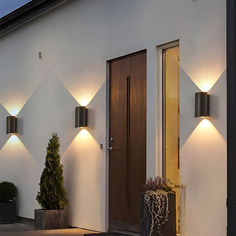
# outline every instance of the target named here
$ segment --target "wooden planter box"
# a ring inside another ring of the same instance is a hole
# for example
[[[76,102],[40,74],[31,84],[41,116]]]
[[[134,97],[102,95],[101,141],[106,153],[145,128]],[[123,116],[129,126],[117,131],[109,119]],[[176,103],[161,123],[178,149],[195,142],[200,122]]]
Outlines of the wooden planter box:
[[[15,223],[17,222],[16,209],[16,202],[0,202],[0,224],[8,224]]]
[[[68,226],[68,214],[67,210],[48,210],[36,209],[35,212],[35,230],[43,230],[58,229],[67,228]]]
[[[160,230],[162,236],[176,236],[176,201],[175,194],[168,194],[169,205],[169,209],[168,220],[165,224],[161,225]],[[141,215],[142,219],[141,230],[141,235],[144,236],[150,236],[149,231],[150,233],[151,221],[151,216],[150,214],[146,215],[146,218],[144,215],[145,211],[144,210],[145,205],[144,200],[144,195],[141,195]],[[153,232],[151,235],[152,236],[159,236],[157,224],[156,226],[155,224]]]

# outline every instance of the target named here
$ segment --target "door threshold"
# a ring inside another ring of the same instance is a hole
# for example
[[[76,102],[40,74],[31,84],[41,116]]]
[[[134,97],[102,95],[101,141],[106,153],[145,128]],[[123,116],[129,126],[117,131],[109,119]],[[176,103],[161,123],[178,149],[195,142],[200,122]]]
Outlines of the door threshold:
[[[135,232],[125,231],[115,230],[111,230],[107,232],[110,233],[114,233],[121,234],[129,236],[139,236],[142,234]]]
[[[116,230],[111,230],[107,232],[97,232],[85,234],[85,236],[141,236],[141,234],[133,232],[122,231]]]

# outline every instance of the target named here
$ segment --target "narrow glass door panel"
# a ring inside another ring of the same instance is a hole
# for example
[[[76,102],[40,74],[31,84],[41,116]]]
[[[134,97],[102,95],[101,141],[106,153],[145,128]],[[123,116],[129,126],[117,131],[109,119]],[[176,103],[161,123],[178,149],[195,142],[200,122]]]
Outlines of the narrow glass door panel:
[[[179,47],[174,47],[163,50],[163,174],[165,178],[169,179],[172,183],[176,184],[180,184],[179,161]],[[176,213],[177,221],[177,230],[179,233],[179,204],[180,200],[179,191],[177,191],[176,196],[176,207],[177,211]]]

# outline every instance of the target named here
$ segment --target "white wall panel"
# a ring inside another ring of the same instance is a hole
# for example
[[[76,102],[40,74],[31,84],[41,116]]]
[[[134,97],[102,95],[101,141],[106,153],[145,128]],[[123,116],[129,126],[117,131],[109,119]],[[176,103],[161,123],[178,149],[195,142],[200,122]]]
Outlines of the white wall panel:
[[[185,236],[193,236],[226,235],[226,229],[226,115],[226,92],[225,85],[226,49],[225,33],[226,27],[225,0],[118,0],[73,0],[10,33],[0,39],[0,102],[8,111],[23,108],[19,115],[22,128],[19,138],[23,142],[14,145],[8,142],[0,151],[0,180],[7,179],[15,182],[19,190],[19,215],[32,218],[34,208],[38,206],[35,200],[40,175],[45,159],[45,152],[48,140],[53,130],[59,133],[62,146],[62,160],[65,167],[65,180],[70,204],[72,225],[102,231],[107,230],[107,197],[106,193],[107,179],[107,159],[105,151],[99,148],[100,143],[105,145],[106,125],[106,90],[105,85],[107,60],[147,48],[147,86],[148,90],[147,121],[147,174],[153,175],[158,173],[158,147],[160,138],[157,132],[157,125],[159,105],[158,96],[158,66],[156,60],[156,46],[178,39],[180,40],[180,61],[181,71],[180,75],[181,113],[180,126],[181,156],[181,182],[186,186],[185,207],[183,213],[183,222],[182,231]],[[200,87],[206,82],[210,88],[217,82],[216,86],[210,91],[214,96],[212,105],[213,115],[210,127],[203,129],[197,126],[198,120],[193,117],[195,84]],[[87,134],[75,129],[73,124],[74,108],[82,100],[90,101],[90,127]],[[0,129],[1,139],[6,140],[6,136]],[[42,51],[42,60],[38,56],[38,51]],[[6,122],[0,120],[0,124]]]

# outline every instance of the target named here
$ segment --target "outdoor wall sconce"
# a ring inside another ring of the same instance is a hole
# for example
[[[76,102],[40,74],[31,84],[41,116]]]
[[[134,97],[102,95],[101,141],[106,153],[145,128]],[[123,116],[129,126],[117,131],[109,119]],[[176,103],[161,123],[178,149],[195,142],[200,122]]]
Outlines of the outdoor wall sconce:
[[[207,94],[207,92],[199,92],[195,93],[195,117],[205,117],[210,115],[210,95]]]
[[[6,119],[6,133],[8,134],[13,133],[17,133],[17,118],[14,116],[8,116]]]
[[[75,108],[75,125],[76,129],[78,127],[87,127],[88,125],[88,109],[84,106],[80,106]]]

